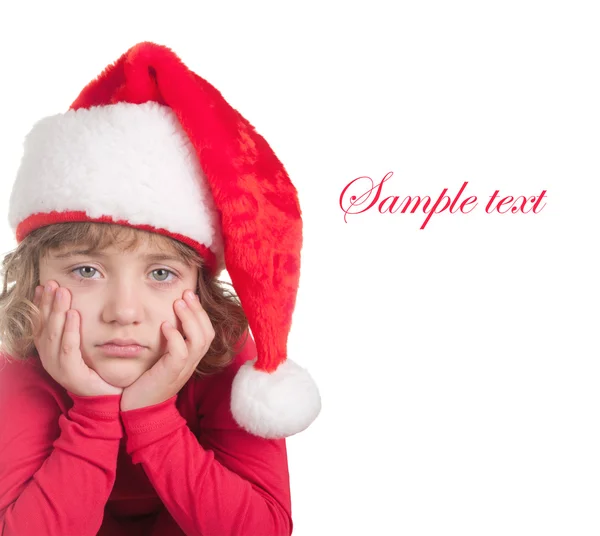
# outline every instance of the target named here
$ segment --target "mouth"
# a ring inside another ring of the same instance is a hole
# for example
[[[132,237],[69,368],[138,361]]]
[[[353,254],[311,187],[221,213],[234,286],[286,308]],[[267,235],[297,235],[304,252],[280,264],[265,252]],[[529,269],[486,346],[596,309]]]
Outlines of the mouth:
[[[108,355],[123,357],[134,357],[140,354],[140,353],[147,348],[143,345],[132,339],[114,339],[97,346],[102,350],[102,352]]]
[[[106,345],[127,346],[133,346],[133,345],[145,347],[145,346],[136,340],[132,339],[122,339],[116,338],[110,340],[100,344],[102,345]]]

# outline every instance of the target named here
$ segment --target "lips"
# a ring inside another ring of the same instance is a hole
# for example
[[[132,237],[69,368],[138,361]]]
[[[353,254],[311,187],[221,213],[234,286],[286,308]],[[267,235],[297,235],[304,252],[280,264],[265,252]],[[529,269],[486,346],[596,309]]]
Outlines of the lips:
[[[137,341],[133,339],[113,339],[111,340],[110,340],[100,344],[99,346],[109,345],[114,346],[139,346],[144,347],[146,346]]]
[[[145,346],[141,345],[132,339],[115,339],[105,342],[104,344],[98,345],[101,351],[106,355],[118,357],[135,357],[141,354],[146,348]]]

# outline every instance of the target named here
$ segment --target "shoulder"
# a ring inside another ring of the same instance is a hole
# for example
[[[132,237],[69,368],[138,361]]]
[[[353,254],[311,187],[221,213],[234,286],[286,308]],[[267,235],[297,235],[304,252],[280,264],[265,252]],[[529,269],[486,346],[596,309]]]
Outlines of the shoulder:
[[[43,367],[37,358],[31,357],[26,359],[16,358],[4,352],[0,352],[0,382],[4,388],[8,388],[12,385],[26,381],[39,381],[43,379]]]
[[[46,404],[49,399],[56,401],[56,405],[66,412],[69,401],[68,394],[46,371],[37,357],[32,357],[25,359],[18,359],[0,351],[0,397],[9,403],[17,397],[26,396],[32,403],[34,399],[44,400]]]

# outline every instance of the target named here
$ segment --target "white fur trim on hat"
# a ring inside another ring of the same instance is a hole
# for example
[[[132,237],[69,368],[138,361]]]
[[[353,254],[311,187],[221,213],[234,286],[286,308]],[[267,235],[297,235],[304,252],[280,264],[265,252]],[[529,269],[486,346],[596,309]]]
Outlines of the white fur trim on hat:
[[[315,420],[321,409],[321,401],[318,389],[313,379],[307,371],[289,359],[282,362],[274,372],[269,373],[254,368],[255,359],[246,362],[241,366],[233,380],[231,398],[231,411],[234,418],[240,426],[255,435],[267,438],[281,438],[288,437],[304,430]]]
[[[19,223],[34,214],[69,211],[83,211],[91,218],[109,216],[116,220],[125,220],[133,225],[149,225],[188,237],[208,247],[222,264],[222,236],[218,226],[219,219],[209,187],[194,148],[171,108],[154,102],[136,104],[122,103],[69,111],[39,120],[25,138],[23,158],[14,184],[9,207],[9,223],[15,231]]]

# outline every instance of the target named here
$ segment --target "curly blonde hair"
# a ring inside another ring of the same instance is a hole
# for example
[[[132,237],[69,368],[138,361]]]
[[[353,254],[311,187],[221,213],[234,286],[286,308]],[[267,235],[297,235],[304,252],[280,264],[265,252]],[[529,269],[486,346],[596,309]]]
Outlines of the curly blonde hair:
[[[238,347],[242,334],[248,336],[248,321],[237,295],[226,287],[234,288],[231,284],[211,276],[206,269],[202,259],[193,249],[183,243],[159,234],[111,223],[83,222],[69,222],[49,225],[31,232],[16,248],[4,256],[0,270],[3,280],[3,288],[0,297],[0,350],[5,353],[7,359],[25,360],[39,357],[34,341],[35,330],[39,317],[39,310],[32,302],[36,286],[40,284],[39,260],[45,257],[49,251],[84,245],[92,251],[102,250],[115,244],[122,252],[137,248],[142,239],[146,239],[150,244],[177,256],[189,265],[198,267],[199,274],[196,292],[204,309],[208,314],[215,331],[215,336],[209,349],[195,370],[196,376],[215,374],[230,364],[246,339]]]

